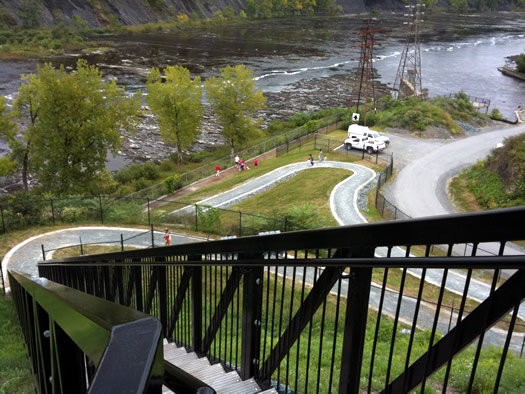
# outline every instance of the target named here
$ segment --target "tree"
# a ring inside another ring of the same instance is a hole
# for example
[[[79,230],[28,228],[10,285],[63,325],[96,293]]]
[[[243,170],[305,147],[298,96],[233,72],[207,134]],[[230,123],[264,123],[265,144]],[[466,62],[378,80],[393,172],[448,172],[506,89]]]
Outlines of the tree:
[[[4,96],[0,96],[0,137],[4,138],[8,143],[14,139],[16,135],[17,131],[16,124],[12,121],[10,117],[6,112],[7,107]],[[0,159],[0,176],[4,176],[8,175],[14,171],[16,167],[16,162],[12,161],[9,157],[5,156]]]
[[[155,67],[148,76],[147,86],[148,92],[147,103],[158,118],[162,139],[167,143],[177,145],[178,162],[182,164],[183,160],[182,152],[188,148],[190,144],[194,142],[199,134],[203,111],[201,102],[202,94],[201,79],[197,76],[192,82],[189,71],[185,68],[180,66],[173,67],[169,66],[165,69],[166,83],[162,83],[160,71]]]
[[[223,128],[222,133],[230,145],[232,157],[237,148],[250,138],[259,136],[261,133],[257,128],[259,122],[252,118],[256,111],[264,108],[265,98],[260,90],[255,91],[255,82],[252,75],[252,71],[243,65],[238,65],[234,67],[230,66],[221,69],[221,78],[210,78],[206,82],[207,95],[213,109],[217,115],[219,122]]]
[[[125,98],[123,89],[118,87],[115,82],[104,82],[97,68],[89,65],[83,60],[78,60],[76,73],[67,74],[63,66],[56,70],[49,64],[37,68],[37,75],[24,76],[15,107],[19,116],[29,115],[31,122],[24,135],[24,143],[19,149],[22,154],[17,156],[17,160],[27,175],[30,166],[44,188],[58,195],[81,193],[96,189],[95,185],[102,179],[108,150],[115,154],[120,146],[120,128],[134,128],[141,102],[136,98]]]
[[[517,69],[519,72],[524,73],[525,73],[525,52],[520,55],[519,56],[516,61]]]

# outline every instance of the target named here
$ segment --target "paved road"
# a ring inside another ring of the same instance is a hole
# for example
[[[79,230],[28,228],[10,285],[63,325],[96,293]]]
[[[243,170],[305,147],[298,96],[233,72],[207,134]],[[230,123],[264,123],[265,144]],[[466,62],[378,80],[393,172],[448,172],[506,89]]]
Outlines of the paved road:
[[[413,217],[420,217],[442,215],[455,212],[446,195],[446,185],[448,180],[462,169],[470,165],[475,164],[477,160],[484,159],[497,144],[501,142],[507,137],[519,134],[525,133],[525,124],[516,126],[506,127],[456,140],[441,145],[437,145],[431,150],[426,152],[411,162],[398,173],[391,190],[387,197],[404,212]],[[391,144],[392,148],[396,153],[395,145]],[[394,157],[398,156],[395,152]]]
[[[84,244],[91,243],[103,243],[109,245],[120,245],[121,235],[124,237],[124,246],[131,246],[139,248],[144,248],[151,247],[152,243],[151,231],[128,228],[96,227],[80,227],[76,228],[59,230],[39,235],[28,239],[18,245],[7,253],[2,262],[3,273],[7,273],[7,268],[34,275],[38,274],[37,262],[42,260],[42,244],[46,251],[67,246],[78,245],[80,241]],[[173,234],[171,243],[176,244],[192,242],[197,242],[205,240],[204,238],[183,235],[177,234]],[[154,232],[154,244],[157,246],[164,245],[163,232]],[[46,258],[52,258],[52,252],[46,252]]]

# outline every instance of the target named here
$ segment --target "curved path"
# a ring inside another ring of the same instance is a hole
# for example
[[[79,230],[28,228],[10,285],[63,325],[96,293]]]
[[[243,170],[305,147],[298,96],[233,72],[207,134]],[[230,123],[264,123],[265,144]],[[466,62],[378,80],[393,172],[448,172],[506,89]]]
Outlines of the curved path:
[[[218,207],[225,207],[233,205],[249,197],[269,189],[303,171],[315,168],[341,168],[353,171],[352,175],[337,185],[331,193],[330,202],[333,215],[341,225],[362,223],[366,221],[359,211],[357,205],[358,191],[375,178],[375,172],[368,168],[351,163],[327,161],[312,166],[308,163],[297,163],[282,167],[228,191],[201,201],[198,203]],[[82,227],[56,231],[28,239],[14,248],[7,254],[2,263],[5,271],[9,262],[9,267],[32,274],[37,274],[36,262],[42,258],[41,244],[45,243],[46,249],[78,244],[82,236],[82,243],[103,242],[115,240],[114,244],[119,246],[121,233],[126,240],[125,246],[151,247],[151,233],[147,231],[127,228]],[[423,303],[418,315],[418,328],[431,328],[435,313],[434,306]],[[401,308],[402,319],[412,322],[416,304],[415,299],[403,296]],[[398,301],[398,293],[387,291],[382,312],[394,317]],[[486,343],[503,344],[505,336],[495,328],[486,334]],[[462,275],[458,274],[456,280],[448,279],[446,287],[461,294],[463,288],[461,284]],[[205,239],[175,234],[172,238],[172,244],[201,241]],[[370,294],[370,305],[377,310],[381,290],[373,285]],[[442,270],[427,270],[427,280],[438,285]],[[439,331],[446,332],[450,313],[443,311],[439,319]],[[521,344],[521,335],[513,338],[511,348],[518,351]],[[153,236],[155,245],[163,245],[162,233],[158,232]],[[469,296],[473,295],[473,298],[484,297],[476,293],[475,286],[471,285]],[[303,273],[313,281],[313,271]],[[397,249],[395,255],[404,255],[404,250]],[[384,251],[378,251],[378,256],[385,256]],[[412,270],[412,274],[417,276],[419,270]],[[435,273],[435,279],[430,271]],[[455,277],[449,273],[449,278]],[[183,209],[174,212],[182,212]]]
[[[308,162],[295,163],[281,167],[254,179],[248,181],[230,190],[202,200],[197,203],[199,205],[205,205],[217,208],[225,208],[236,204],[246,199],[270,189],[283,182],[288,180],[300,172],[313,169],[324,168],[337,168],[344,169],[354,172],[351,176],[339,184],[334,191],[337,189],[339,193],[332,193],[331,202],[331,206],[334,216],[340,224],[355,224],[364,222],[365,220],[359,212],[357,205],[357,198],[359,190],[376,176],[375,172],[369,168],[359,165],[351,163],[331,161],[324,161],[322,162],[316,162],[313,166]],[[194,210],[193,206],[185,208],[181,208],[173,212],[175,214],[183,214]]]

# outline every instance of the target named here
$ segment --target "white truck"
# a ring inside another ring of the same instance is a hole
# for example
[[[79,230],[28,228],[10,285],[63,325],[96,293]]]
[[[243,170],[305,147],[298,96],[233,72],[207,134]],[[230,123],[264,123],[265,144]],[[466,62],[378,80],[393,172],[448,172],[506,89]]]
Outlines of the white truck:
[[[356,124],[351,124],[348,129],[348,138],[344,141],[344,145],[347,150],[354,149],[366,150],[370,154],[384,150],[389,143],[389,139],[372,130],[365,126],[360,126]]]

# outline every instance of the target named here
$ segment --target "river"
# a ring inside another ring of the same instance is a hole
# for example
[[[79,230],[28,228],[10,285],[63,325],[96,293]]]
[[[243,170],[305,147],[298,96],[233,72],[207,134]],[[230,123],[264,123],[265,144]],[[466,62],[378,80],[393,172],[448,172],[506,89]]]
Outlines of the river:
[[[329,105],[345,105],[344,95],[351,90],[350,82],[343,80],[327,86],[323,81],[354,74],[359,55],[359,37],[357,33],[364,25],[363,16],[350,16],[310,18],[239,24],[226,26],[211,26],[202,30],[101,37],[119,43],[112,50],[85,54],[73,54],[42,60],[72,68],[80,56],[97,65],[107,79],[115,78],[130,91],[144,88],[145,76],[152,66],[183,65],[194,74],[205,78],[217,75],[220,68],[229,65],[244,64],[253,69],[258,88],[269,96],[288,95],[279,102],[281,109],[289,103],[291,112],[304,109],[305,105],[291,103],[322,96],[327,97],[318,107]],[[421,39],[422,83],[432,96],[463,91],[468,94],[491,100],[491,108],[498,108],[506,118],[514,120],[514,112],[519,105],[525,105],[525,82],[501,74],[496,67],[505,65],[507,56],[516,55],[525,51],[525,14],[505,13],[479,15],[431,14],[423,16]],[[378,26],[385,30],[375,36],[380,45],[374,49],[377,78],[382,84],[391,85],[394,80],[403,46],[406,27],[403,23],[406,19],[402,14],[391,14],[378,17]],[[12,99],[20,84],[20,75],[36,70],[36,61],[0,63],[0,94]],[[267,117],[275,117],[269,107]]]

